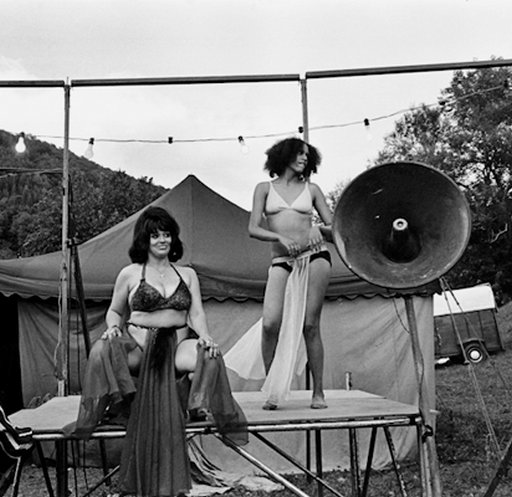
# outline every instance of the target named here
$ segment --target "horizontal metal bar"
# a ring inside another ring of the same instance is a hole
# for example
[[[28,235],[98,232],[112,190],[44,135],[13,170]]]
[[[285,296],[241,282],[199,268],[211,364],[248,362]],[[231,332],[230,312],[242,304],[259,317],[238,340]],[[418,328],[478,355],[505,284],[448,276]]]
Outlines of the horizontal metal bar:
[[[241,83],[282,82],[301,81],[301,74],[277,74],[243,75],[167,77],[145,78],[116,78],[94,79],[72,79],[68,86],[77,87],[108,86],[167,85],[212,84]],[[512,59],[490,59],[492,60],[440,63],[396,66],[373,67],[335,70],[309,71],[305,73],[305,79],[313,79],[396,74],[471,69],[512,66]],[[68,83],[63,80],[0,80],[0,88],[66,87]]]
[[[148,86],[157,85],[179,85],[202,84],[248,83],[273,82],[300,81],[300,74],[273,74],[271,75],[244,75],[222,76],[203,76],[181,77],[136,78],[104,79],[83,79],[71,80],[71,87],[108,86],[129,86],[144,85]]]
[[[419,419],[412,419],[408,417],[400,418],[382,420],[371,420],[328,422],[296,423],[269,425],[253,425],[248,427],[248,432],[292,431],[307,431],[323,429],[327,430],[332,429],[365,428],[380,426],[413,426],[420,422]]]
[[[276,432],[299,431],[324,430],[336,429],[359,428],[367,428],[385,426],[413,426],[418,425],[422,422],[420,417],[396,417],[398,418],[358,420],[352,420],[329,422],[309,422],[278,424],[251,425],[247,427],[247,432]],[[74,439],[57,432],[34,432],[33,435],[34,440],[44,441],[70,439]],[[186,433],[191,435],[198,434],[216,434],[218,429],[213,425],[208,424],[199,426],[187,426]],[[119,430],[97,431],[92,434],[91,438],[107,439],[124,437],[126,433],[126,429],[117,429]]]
[[[66,87],[66,81],[54,80],[0,80],[0,87],[7,88],[15,88],[48,87]]]
[[[512,66],[512,59],[504,59],[502,60],[492,60],[428,64],[396,66],[373,67],[337,70],[310,71],[305,73],[306,79],[314,79],[378,75],[385,75],[406,73],[429,72],[452,70],[475,69],[508,66]]]

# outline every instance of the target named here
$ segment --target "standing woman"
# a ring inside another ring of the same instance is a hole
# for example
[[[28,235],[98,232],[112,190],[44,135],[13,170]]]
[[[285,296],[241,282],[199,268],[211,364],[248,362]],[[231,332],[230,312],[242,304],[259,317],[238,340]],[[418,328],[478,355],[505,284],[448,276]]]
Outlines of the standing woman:
[[[280,401],[285,398],[289,390],[293,371],[299,352],[301,330],[305,340],[307,358],[313,381],[311,408],[327,408],[323,388],[323,346],[320,333],[320,318],[322,306],[330,275],[331,262],[324,238],[331,240],[331,213],[321,190],[317,185],[309,182],[310,174],[316,173],[321,157],[316,148],[297,138],[288,138],[274,144],[267,152],[267,160],[264,167],[275,180],[258,184],[255,188],[249,226],[249,235],[260,240],[271,242],[272,265],[269,271],[264,300],[262,331],[262,349],[263,361],[267,378],[262,390],[268,395],[263,409],[276,409]],[[325,226],[315,226],[312,222],[314,208],[319,215]]]
[[[174,218],[162,207],[149,207],[141,214],[135,225],[133,242],[129,252],[132,263],[121,270],[116,280],[111,304],[106,315],[107,329],[100,340],[96,340],[88,359],[78,419],[73,433],[79,437],[87,438],[109,410],[125,401],[131,403],[120,467],[120,488],[122,492],[142,496],[174,496],[188,493],[191,487],[191,475],[185,435],[186,416],[191,420],[211,413],[220,432],[243,429],[231,435],[239,443],[245,443],[248,434],[243,431],[245,418],[231,393],[223,361],[217,345],[210,336],[202,303],[198,278],[193,268],[175,265],[183,253],[179,227]],[[192,373],[190,392],[186,401],[177,389],[176,374],[186,377]],[[178,331],[187,326],[194,330],[198,338],[179,340]]]

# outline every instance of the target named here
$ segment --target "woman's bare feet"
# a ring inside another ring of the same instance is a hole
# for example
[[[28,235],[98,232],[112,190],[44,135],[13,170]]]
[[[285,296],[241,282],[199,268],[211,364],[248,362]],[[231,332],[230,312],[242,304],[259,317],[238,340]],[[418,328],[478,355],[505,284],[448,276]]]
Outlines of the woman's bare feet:
[[[325,399],[323,395],[316,395],[312,397],[311,408],[314,409],[324,409],[328,407],[326,403]]]
[[[274,403],[270,401],[267,400],[262,407],[262,409],[267,410],[276,410],[278,406]]]

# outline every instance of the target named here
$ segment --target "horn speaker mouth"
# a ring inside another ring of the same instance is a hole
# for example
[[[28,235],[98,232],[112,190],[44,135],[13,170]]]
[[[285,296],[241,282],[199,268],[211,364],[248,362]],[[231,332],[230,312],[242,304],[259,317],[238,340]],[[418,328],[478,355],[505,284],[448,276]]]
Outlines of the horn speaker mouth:
[[[377,286],[398,289],[414,288],[427,284],[445,274],[461,257],[468,243],[471,229],[471,213],[466,199],[453,180],[443,173],[429,166],[413,162],[396,162],[373,167],[355,178],[343,192],[336,205],[333,221],[333,238],[338,253],[347,266],[358,276]]]

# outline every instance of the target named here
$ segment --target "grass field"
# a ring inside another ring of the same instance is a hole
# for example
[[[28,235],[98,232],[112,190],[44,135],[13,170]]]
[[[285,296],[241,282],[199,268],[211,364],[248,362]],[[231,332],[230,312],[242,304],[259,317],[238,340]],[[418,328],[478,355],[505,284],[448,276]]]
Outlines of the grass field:
[[[505,351],[494,355],[486,361],[474,366],[452,363],[436,369],[437,407],[438,411],[436,440],[440,469],[440,476],[443,489],[442,497],[480,497],[484,495],[502,456],[496,451],[496,442],[502,454],[512,436],[512,303],[499,310],[498,320],[502,337],[505,344]],[[370,480],[369,497],[392,497],[401,495],[394,471],[374,471]],[[24,471],[19,496],[24,497],[47,495],[39,468],[27,467]],[[420,497],[422,488],[416,463],[401,463],[408,497]],[[350,473],[334,471],[327,475],[327,481],[345,496],[351,496]],[[512,497],[512,463],[510,469],[511,476],[506,476],[500,483],[494,493],[494,497]],[[243,488],[236,488],[224,494],[228,497],[261,497],[268,494],[260,491],[251,492]],[[302,476],[291,476],[291,480],[309,495],[316,495],[316,484],[306,482]],[[290,491],[283,490],[271,493],[273,497],[287,497],[293,495]],[[84,492],[83,478],[79,474],[79,494]],[[91,494],[95,496],[107,495],[106,490],[102,489]],[[90,483],[99,475],[89,473]],[[71,480],[71,493],[76,495]],[[323,495],[328,496],[329,492],[325,491]]]

